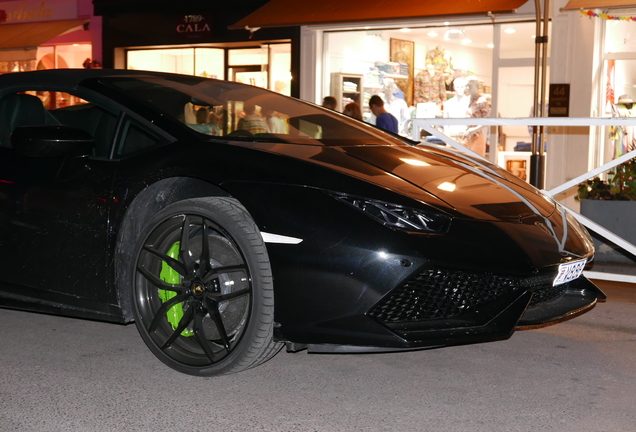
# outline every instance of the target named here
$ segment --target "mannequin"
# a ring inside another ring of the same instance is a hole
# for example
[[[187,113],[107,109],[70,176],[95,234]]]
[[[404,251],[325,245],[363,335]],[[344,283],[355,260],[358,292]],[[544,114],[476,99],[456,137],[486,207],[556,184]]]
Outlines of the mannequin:
[[[473,76],[467,78],[467,91],[469,95],[468,114],[469,117],[489,117],[491,112],[491,107],[490,102],[486,96],[482,95],[479,91],[479,83],[477,77]],[[486,152],[487,137],[483,126],[469,126],[465,134],[465,138],[462,144],[484,157]]]
[[[444,47],[438,46],[433,49],[429,50],[426,55],[426,66],[433,66],[434,70],[440,74],[442,79],[446,84],[450,84],[453,76],[452,57],[450,53],[446,51]]]
[[[421,103],[434,102],[440,105],[446,98],[446,90],[445,81],[442,72],[436,71],[434,64],[428,64],[426,69],[421,71],[416,75],[414,83],[414,104]]]
[[[464,118],[469,116],[468,110],[469,100],[470,99],[466,92],[467,88],[467,79],[459,77],[453,81],[453,87],[456,95],[445,102],[443,116],[447,118]],[[444,132],[452,138],[461,143],[467,128],[465,125],[450,125],[444,127]]]
[[[410,116],[407,104],[405,100],[397,97],[396,94],[399,90],[393,79],[385,79],[384,92],[384,108],[398,120],[398,132],[403,131],[403,125]]]

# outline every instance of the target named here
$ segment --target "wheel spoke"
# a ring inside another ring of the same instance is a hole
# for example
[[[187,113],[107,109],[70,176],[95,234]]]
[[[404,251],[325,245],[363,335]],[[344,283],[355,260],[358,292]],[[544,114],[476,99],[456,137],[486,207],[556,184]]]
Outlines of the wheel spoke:
[[[200,266],[201,266],[199,275],[205,275],[211,270],[210,255],[209,245],[208,238],[209,229],[205,218],[202,222],[202,232],[201,245]]]
[[[181,263],[173,258],[166,255],[160,252],[153,247],[145,245],[143,248],[144,250],[160,259],[165,262],[182,276],[187,276],[187,270],[185,266]]]
[[[239,265],[234,265],[212,268],[209,273],[205,274],[203,278],[203,283],[208,283],[214,278],[219,276],[220,274],[227,273],[239,270],[244,270],[246,273],[247,267],[243,264],[237,264]]]
[[[181,319],[179,324],[170,336],[164,343],[161,347],[162,351],[166,349],[175,341],[192,321],[194,317],[192,309],[193,309],[192,305],[185,311]]]
[[[165,318],[166,314],[170,308],[176,304],[185,300],[188,294],[184,293],[175,296],[165,302],[164,301],[158,310],[157,310],[153,319],[149,327],[148,328],[148,332],[151,332],[155,331],[162,319]]]
[[[203,319],[205,315],[201,310],[200,312],[195,314],[193,325],[194,334],[197,341],[210,361],[214,363],[219,360],[218,356],[214,352],[210,346],[209,342],[206,337],[203,327]]]
[[[216,293],[206,293],[206,297],[211,300],[215,302],[220,302],[227,301],[235,299],[239,297],[245,296],[250,294],[250,289],[244,289],[226,294]]]
[[[213,307],[208,308],[208,312],[211,318],[215,324],[219,333],[222,343],[225,349],[229,354],[230,350],[230,346],[227,333],[223,322],[222,317],[218,309],[218,303],[211,305]]]
[[[182,226],[180,246],[180,257],[183,262],[186,269],[194,269],[195,262],[189,254],[190,228],[190,218],[188,215],[184,215],[184,220]]]
[[[145,277],[156,287],[162,290],[170,291],[172,292],[181,293],[184,291],[180,285],[169,284],[159,278],[148,270],[140,264],[136,269]]]

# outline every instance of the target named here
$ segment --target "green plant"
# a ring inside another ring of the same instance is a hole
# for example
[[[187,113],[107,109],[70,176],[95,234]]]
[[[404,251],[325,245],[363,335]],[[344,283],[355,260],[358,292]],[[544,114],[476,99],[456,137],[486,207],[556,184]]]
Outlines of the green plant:
[[[607,180],[603,180],[599,177],[595,177],[579,185],[576,200],[586,199],[601,200],[613,200],[636,201],[636,159],[632,159],[608,171]]]

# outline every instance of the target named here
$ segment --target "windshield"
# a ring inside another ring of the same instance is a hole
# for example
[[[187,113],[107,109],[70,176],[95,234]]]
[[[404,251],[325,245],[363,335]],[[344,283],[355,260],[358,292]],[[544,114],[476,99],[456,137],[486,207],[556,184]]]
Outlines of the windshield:
[[[103,83],[122,91],[128,96],[136,99],[200,133],[218,137],[230,137],[242,140],[260,140],[312,145],[332,146],[355,145],[406,145],[400,139],[364,123],[326,109],[261,88],[232,82],[185,76],[162,76],[144,75],[140,76],[121,76],[102,79]]]

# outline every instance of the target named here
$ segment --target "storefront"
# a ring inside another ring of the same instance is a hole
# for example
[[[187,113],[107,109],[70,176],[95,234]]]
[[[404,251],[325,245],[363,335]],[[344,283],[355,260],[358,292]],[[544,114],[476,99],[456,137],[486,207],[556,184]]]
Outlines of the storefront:
[[[183,6],[175,2],[158,10],[154,3],[143,1],[125,5],[115,0],[95,0],[95,12],[104,18],[104,66],[122,69],[131,69],[178,73],[244,82],[277,91],[287,95],[298,96],[299,76],[298,54],[300,39],[299,28],[270,29],[259,31],[252,29],[228,30],[230,25],[266,2],[266,0],[252,0],[237,5],[227,4],[219,5],[206,1],[191,2]]]
[[[79,68],[98,65],[101,57],[101,18],[93,16],[92,0],[19,0],[19,1],[0,1],[0,73],[59,68]]]
[[[390,8],[374,8],[362,2],[352,1],[345,5],[333,0],[284,14],[280,12],[291,8],[289,0],[272,0],[266,5],[235,24],[233,28],[300,25],[302,29],[301,62],[303,72],[300,93],[301,98],[318,103],[327,95],[335,96],[339,112],[352,102],[360,106],[365,120],[374,123],[368,105],[369,97],[379,94],[388,109],[399,121],[401,134],[408,135],[406,128],[408,118],[442,117],[468,117],[467,105],[470,99],[455,91],[454,81],[466,87],[466,80],[476,79],[480,108],[472,109],[475,116],[528,117],[533,107],[535,47],[535,6],[524,1],[489,1],[476,5],[470,2],[454,5],[452,13],[440,2],[397,2]],[[521,178],[528,179],[529,152],[514,152],[528,147],[531,137],[527,127],[519,126],[505,126],[498,129],[483,128],[479,131],[488,142],[488,154],[492,160],[507,165]],[[468,137],[469,133],[456,129],[454,135]],[[508,154],[514,155],[509,164]]]

